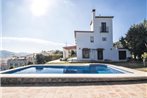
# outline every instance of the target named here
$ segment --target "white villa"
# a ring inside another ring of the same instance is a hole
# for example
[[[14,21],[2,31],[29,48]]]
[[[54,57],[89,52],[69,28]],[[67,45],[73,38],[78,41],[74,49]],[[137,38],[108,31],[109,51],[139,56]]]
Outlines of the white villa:
[[[75,35],[77,58],[78,61],[85,61],[83,60],[90,61],[126,61],[128,57],[130,57],[131,56],[129,51],[126,49],[122,49],[114,48],[113,45],[113,16],[96,16],[95,13],[95,9],[93,9],[92,12],[92,19],[90,23],[90,26],[91,30],[87,31],[83,31],[79,30],[74,31]]]

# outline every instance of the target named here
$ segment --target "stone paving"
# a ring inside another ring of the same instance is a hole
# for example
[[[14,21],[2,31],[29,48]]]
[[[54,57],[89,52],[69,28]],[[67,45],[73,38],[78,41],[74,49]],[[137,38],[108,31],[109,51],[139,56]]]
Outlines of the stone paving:
[[[1,94],[0,94],[2,98],[147,98],[147,82],[131,82],[127,83],[107,82],[102,82],[104,83],[86,84],[69,84],[67,83],[63,85],[53,85],[27,86],[13,86],[1,87]]]

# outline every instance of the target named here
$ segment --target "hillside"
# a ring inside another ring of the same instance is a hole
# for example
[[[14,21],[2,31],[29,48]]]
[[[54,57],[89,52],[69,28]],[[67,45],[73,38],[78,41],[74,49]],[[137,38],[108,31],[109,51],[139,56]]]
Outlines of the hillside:
[[[8,58],[14,56],[25,56],[29,54],[29,53],[22,52],[18,53],[13,52],[5,50],[0,50],[0,58]]]

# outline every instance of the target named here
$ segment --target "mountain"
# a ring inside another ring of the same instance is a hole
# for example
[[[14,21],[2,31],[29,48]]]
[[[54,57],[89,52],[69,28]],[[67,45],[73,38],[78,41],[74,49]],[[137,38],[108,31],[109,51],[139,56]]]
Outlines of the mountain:
[[[0,58],[5,58],[13,56],[15,53],[13,52],[8,51],[4,50],[1,50],[0,53]]]
[[[5,50],[0,50],[0,58],[8,58],[14,56],[25,56],[29,54],[29,53],[22,52],[18,53],[13,52]]]

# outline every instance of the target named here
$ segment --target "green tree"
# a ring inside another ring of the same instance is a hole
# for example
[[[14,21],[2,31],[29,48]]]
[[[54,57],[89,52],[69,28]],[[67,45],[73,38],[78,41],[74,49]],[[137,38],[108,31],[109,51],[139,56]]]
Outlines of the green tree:
[[[70,55],[72,57],[76,56],[76,55],[75,51],[71,50]]]
[[[29,65],[33,64],[33,62],[28,62],[28,66]]]
[[[58,59],[62,57],[62,52],[57,50],[58,51],[54,51],[56,52],[50,55],[37,54],[36,57],[36,63],[39,64],[43,64],[50,61]]]
[[[41,54],[37,54],[36,56],[36,60],[37,64],[44,64],[45,62],[45,56]]]
[[[63,52],[59,50],[55,50],[54,54],[63,54]]]
[[[128,49],[127,41],[126,38],[122,37],[120,38],[120,42],[122,46],[122,48],[124,48]]]
[[[62,58],[62,54],[52,54],[51,56],[52,60],[56,60]]]
[[[120,40],[120,41],[124,48],[125,48],[129,49],[134,56],[134,58],[135,60],[137,56],[140,60],[141,59],[141,55],[145,52],[147,52],[147,22],[145,19],[143,22],[139,24],[135,24],[129,28],[129,29],[125,37],[123,39],[123,36]]]
[[[120,41],[116,41],[118,42],[113,43],[113,46],[116,48],[123,48],[123,46]]]

